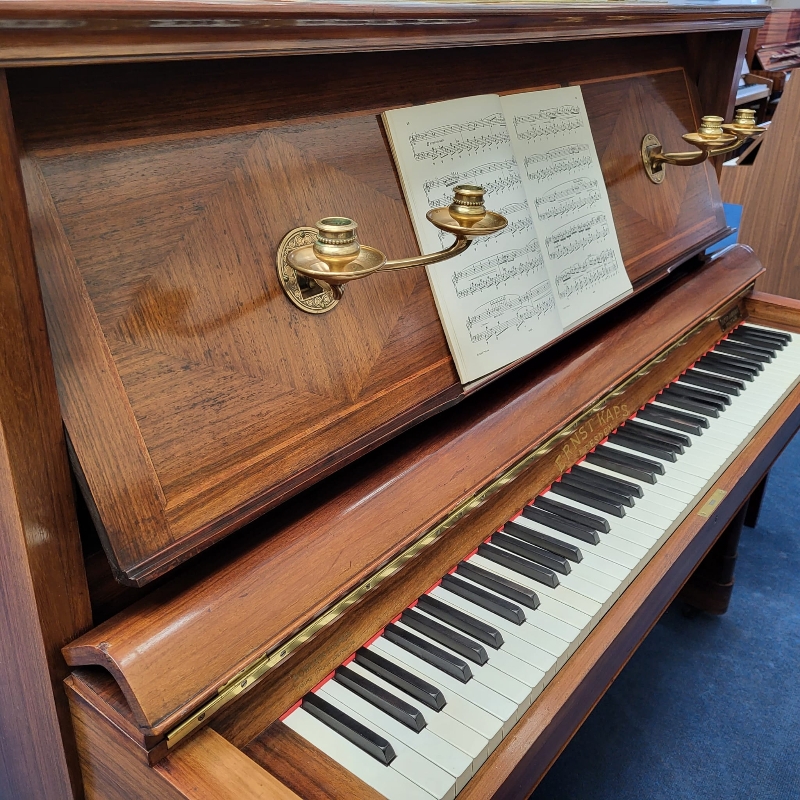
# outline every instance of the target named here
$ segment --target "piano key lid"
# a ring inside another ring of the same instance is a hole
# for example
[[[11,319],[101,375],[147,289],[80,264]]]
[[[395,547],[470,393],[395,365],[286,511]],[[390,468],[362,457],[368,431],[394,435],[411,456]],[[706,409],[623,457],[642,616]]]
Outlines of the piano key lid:
[[[327,217],[316,223],[316,227],[297,227],[286,235],[279,246],[276,263],[280,282],[289,299],[299,308],[310,313],[319,314],[332,310],[342,297],[346,283],[366,277],[376,272],[425,266],[449,259],[467,249],[475,238],[495,234],[507,226],[507,219],[498,213],[487,211],[484,205],[484,189],[478,186],[461,185],[454,187],[454,200],[448,207],[435,208],[427,213],[427,219],[437,228],[456,237],[449,247],[435,253],[388,261],[385,254],[375,248],[360,244],[356,231],[358,223],[347,217]]]

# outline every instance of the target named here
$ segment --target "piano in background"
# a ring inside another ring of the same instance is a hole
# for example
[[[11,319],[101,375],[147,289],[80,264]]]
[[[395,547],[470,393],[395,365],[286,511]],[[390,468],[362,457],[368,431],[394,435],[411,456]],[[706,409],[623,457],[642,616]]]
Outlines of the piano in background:
[[[63,3],[58,10],[8,0],[0,5],[2,211],[2,385],[0,723],[4,772],[0,794],[18,797],[371,797],[389,783],[407,796],[522,797],[529,793],[682,586],[697,607],[723,612],[730,594],[736,542],[749,499],[800,422],[797,352],[800,305],[752,291],[762,266],[741,244],[706,261],[703,249],[727,234],[713,166],[668,167],[664,184],[652,184],[641,166],[640,144],[649,131],[674,150],[703,113],[730,114],[748,30],[762,25],[768,6],[630,3],[555,7],[524,3],[223,3]],[[395,272],[356,283],[335,312],[315,318],[292,307],[276,282],[275,250],[286,231],[334,212],[358,218],[363,240],[397,256],[415,252],[414,237],[377,114],[389,107],[478,94],[581,83],[634,296],[531,359],[471,387],[458,383],[424,274]],[[433,764],[414,754],[422,718]]]

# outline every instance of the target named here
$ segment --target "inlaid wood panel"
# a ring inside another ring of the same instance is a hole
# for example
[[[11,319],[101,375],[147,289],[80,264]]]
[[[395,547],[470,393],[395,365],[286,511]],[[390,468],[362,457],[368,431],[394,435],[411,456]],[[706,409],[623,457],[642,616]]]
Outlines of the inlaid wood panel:
[[[560,83],[582,83],[629,275],[637,287],[645,286],[712,240],[724,227],[716,185],[708,165],[672,170],[660,187],[646,180],[639,153],[641,137],[652,129],[670,146],[679,146],[681,132],[695,127],[697,114],[680,42],[669,41],[655,53],[647,40],[631,40],[622,49],[610,42],[588,42],[579,61],[567,44],[484,49],[480,77],[452,69],[450,53],[360,54],[221,64],[60,69],[15,76],[13,88],[26,154],[23,167],[64,416],[78,474],[110,560],[120,579],[141,585],[400,430],[457,400],[461,393],[424,271],[394,272],[354,283],[335,312],[317,317],[296,310],[282,293],[273,265],[278,242],[289,229],[335,213],[357,219],[362,239],[395,257],[418,252],[378,113],[387,108],[494,91],[515,91]]]
[[[433,420],[253,524],[225,553],[220,547],[190,569],[64,648],[70,665],[96,665],[108,670],[120,684],[139,728],[149,735],[162,735],[263,653],[272,651],[427,532],[458,504],[470,497],[659,353],[647,334],[657,329],[665,347],[707,320],[710,309],[732,301],[758,276],[761,267],[746,248],[736,247],[697,275],[685,276],[644,311],[624,308],[520,369],[490,390],[474,396],[440,420]],[[464,521],[471,541],[460,541],[452,530],[391,578],[407,604],[507,517],[508,509],[489,504],[500,517],[474,527]],[[609,431],[721,337],[720,325],[713,320],[668,360],[662,360],[634,390],[607,401],[601,425]],[[533,479],[514,481],[515,509],[558,476],[582,453],[571,442],[562,442],[560,448],[532,464]],[[258,697],[273,698],[273,680],[302,694],[301,683],[311,677],[296,654],[248,694],[249,707],[259,708]],[[349,647],[350,637],[364,635],[341,658],[366,639],[370,632],[358,628],[365,619],[355,607],[343,618],[337,647]],[[428,568],[442,570],[413,586],[409,575]],[[574,430],[580,448],[592,444]],[[465,518],[471,522],[482,515],[483,507]]]

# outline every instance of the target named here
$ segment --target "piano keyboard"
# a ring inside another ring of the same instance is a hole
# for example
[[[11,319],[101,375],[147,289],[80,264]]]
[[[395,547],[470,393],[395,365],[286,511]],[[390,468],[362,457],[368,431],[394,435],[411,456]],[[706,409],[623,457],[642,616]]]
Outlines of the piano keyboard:
[[[611,606],[799,380],[800,343],[784,332],[747,324],[735,330],[511,520],[282,717],[287,726],[390,800],[454,798]]]

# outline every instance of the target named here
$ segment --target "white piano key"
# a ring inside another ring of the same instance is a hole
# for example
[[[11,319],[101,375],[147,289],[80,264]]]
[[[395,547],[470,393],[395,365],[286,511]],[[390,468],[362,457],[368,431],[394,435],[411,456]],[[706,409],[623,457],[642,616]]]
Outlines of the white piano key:
[[[557,607],[553,606],[552,615],[563,619],[576,627],[581,628],[597,613],[601,604],[583,596],[576,594],[562,586],[554,588],[545,587],[535,581],[507,568],[476,554],[469,557],[467,561],[490,571],[502,577],[515,581],[535,591],[539,597],[543,607],[548,599],[559,603]]]
[[[439,713],[426,707],[421,709],[427,724],[427,728],[466,753],[476,762],[482,763],[501,740],[501,720],[467,703],[457,695],[448,696],[446,705]],[[355,662],[351,662],[348,667],[400,699],[419,708],[419,703],[414,698],[375,675]]]
[[[529,705],[534,693],[538,695],[545,682],[545,673],[526,664],[524,670],[518,670],[521,677],[516,677],[498,668],[499,657],[504,649],[496,650],[488,648],[489,661],[482,665],[472,662],[468,662],[473,675],[473,679],[483,683],[519,705]],[[397,626],[414,633],[423,639],[449,652],[454,652],[440,643],[436,642],[423,634],[398,622]],[[498,669],[502,676],[497,675]]]
[[[302,708],[298,708],[285,718],[284,724],[372,788],[390,800],[429,800],[432,796],[389,765],[385,766],[306,712]]]
[[[558,638],[532,626],[526,622],[518,625],[475,604],[459,596],[443,591],[440,586],[431,591],[430,595],[491,625],[500,630],[506,643],[515,637],[530,648],[534,648],[547,655],[556,663],[567,649],[567,643]],[[550,668],[545,671],[550,672]]]
[[[375,650],[404,668],[433,683],[444,691],[446,698],[455,693],[480,708],[498,717],[503,723],[504,736],[512,728],[519,716],[519,710],[515,703],[484,685],[473,681],[463,684],[419,658],[398,647],[384,638],[380,637],[368,647]]]
[[[319,695],[350,716],[391,742],[396,754],[392,767],[433,796],[441,798],[454,798],[472,774],[471,760],[467,756],[429,732],[416,733],[395,721],[336,682],[331,680],[317,691]],[[424,750],[420,741],[425,738]]]

